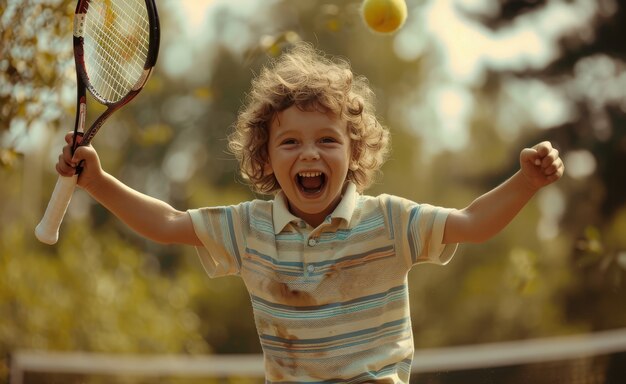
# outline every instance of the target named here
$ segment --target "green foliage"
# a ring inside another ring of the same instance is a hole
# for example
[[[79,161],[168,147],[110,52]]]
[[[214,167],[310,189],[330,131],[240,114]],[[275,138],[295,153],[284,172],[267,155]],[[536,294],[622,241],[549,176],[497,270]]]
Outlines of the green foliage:
[[[155,258],[130,245],[109,229],[93,234],[81,222],[66,226],[60,244],[52,249],[32,245],[31,234],[17,224],[2,232],[0,268],[0,311],[3,320],[0,326],[0,334],[2,354],[17,349],[42,349],[140,353],[205,353],[211,350],[199,333],[201,321],[189,306],[190,294],[199,291],[186,286],[191,283],[186,280],[177,281],[161,275]]]

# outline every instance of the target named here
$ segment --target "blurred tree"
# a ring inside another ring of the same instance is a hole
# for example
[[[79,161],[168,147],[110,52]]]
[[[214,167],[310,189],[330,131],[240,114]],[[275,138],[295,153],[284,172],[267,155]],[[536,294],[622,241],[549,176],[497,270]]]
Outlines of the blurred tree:
[[[28,127],[35,125],[53,129],[57,128],[60,120],[67,111],[68,105],[67,100],[59,89],[59,85],[65,83],[72,72],[71,40],[64,37],[71,35],[72,25],[70,1],[51,0],[45,1],[28,0],[26,1],[6,1],[0,4],[0,38],[2,42],[0,48],[0,165],[6,167],[13,166],[17,152],[16,147],[28,137]]]

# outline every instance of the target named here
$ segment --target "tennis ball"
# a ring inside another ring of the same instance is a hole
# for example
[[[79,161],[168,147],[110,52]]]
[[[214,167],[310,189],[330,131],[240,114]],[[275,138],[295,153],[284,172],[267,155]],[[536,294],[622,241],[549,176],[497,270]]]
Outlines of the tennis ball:
[[[364,20],[368,27],[374,31],[381,33],[392,33],[399,29],[404,23],[407,17],[407,7],[404,0],[364,0],[362,4],[362,15]]]

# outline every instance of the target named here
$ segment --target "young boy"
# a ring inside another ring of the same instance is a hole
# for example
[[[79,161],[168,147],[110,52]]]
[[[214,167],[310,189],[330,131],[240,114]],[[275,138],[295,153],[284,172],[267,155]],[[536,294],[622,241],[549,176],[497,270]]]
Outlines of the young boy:
[[[439,208],[390,195],[368,196],[362,194],[386,159],[389,132],[377,121],[372,103],[373,95],[364,77],[355,77],[346,61],[327,58],[306,44],[299,44],[264,69],[255,80],[228,144],[240,163],[241,171],[256,192],[275,195],[272,201],[252,200],[238,205],[178,211],[167,204],[133,190],[103,171],[93,147],[79,147],[72,158],[69,144],[65,146],[56,168],[61,175],[71,176],[80,160],[85,162],[77,184],[138,233],[157,242],[194,245],[209,276],[240,275],[251,297],[256,326],[264,353],[267,382],[369,382],[408,383],[413,353],[413,346],[406,275],[413,265],[425,262],[445,264],[453,257],[457,243],[486,241],[507,225],[538,189],[562,177],[564,166],[556,151],[547,141],[520,152],[521,169],[504,183],[460,210]]]

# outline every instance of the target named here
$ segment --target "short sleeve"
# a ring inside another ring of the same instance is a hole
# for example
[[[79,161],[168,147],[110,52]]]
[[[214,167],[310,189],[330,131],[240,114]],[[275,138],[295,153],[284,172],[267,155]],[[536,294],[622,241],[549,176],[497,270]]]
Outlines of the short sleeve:
[[[450,261],[456,251],[458,244],[443,244],[443,239],[446,221],[449,214],[453,209],[439,207],[427,204],[419,204],[406,199],[393,196],[386,196],[385,201],[396,241],[397,247],[403,255],[405,261],[411,266],[422,263],[432,263],[444,265]]]
[[[188,210],[196,235],[201,241],[203,245],[195,248],[205,270],[210,277],[216,277],[239,274],[241,266],[241,253],[245,243],[245,233],[242,229],[242,217],[241,212],[243,208],[239,206],[216,207]]]
[[[427,262],[445,265],[451,260],[457,248],[457,244],[443,244],[443,238],[446,221],[451,209],[443,208],[425,204],[421,204],[412,208],[409,215],[407,238],[408,245],[411,250],[412,260],[413,264]]]

